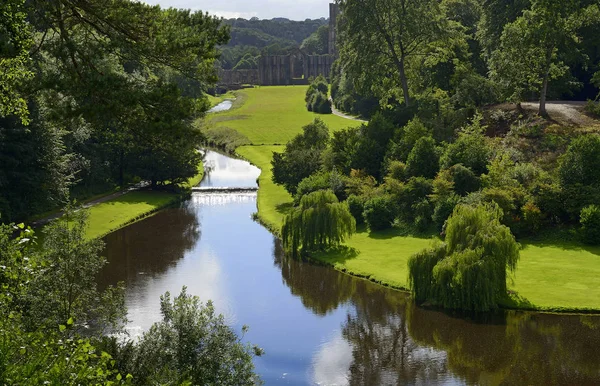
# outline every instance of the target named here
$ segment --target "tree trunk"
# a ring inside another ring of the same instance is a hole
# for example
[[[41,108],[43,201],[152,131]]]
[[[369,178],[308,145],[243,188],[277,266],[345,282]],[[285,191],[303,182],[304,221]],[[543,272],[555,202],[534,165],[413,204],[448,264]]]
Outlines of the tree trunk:
[[[408,107],[410,104],[410,99],[409,94],[408,83],[405,72],[404,63],[404,58],[402,58],[397,64],[398,66],[401,83],[403,91],[403,95],[405,104]]]
[[[540,94],[539,115],[545,117],[548,115],[546,109],[546,100],[548,85],[550,68],[552,56],[553,48],[548,48],[546,55],[546,67],[542,84],[542,88]]]

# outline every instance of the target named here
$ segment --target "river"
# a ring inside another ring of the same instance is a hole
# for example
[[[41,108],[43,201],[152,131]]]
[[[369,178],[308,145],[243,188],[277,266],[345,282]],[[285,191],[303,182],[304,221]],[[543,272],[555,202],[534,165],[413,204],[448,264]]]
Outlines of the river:
[[[284,257],[279,241],[250,217],[256,210],[256,193],[223,194],[219,193],[193,193],[191,197],[177,207],[168,209],[107,236],[105,253],[109,260],[101,279],[103,284],[125,281],[130,334],[135,337],[160,318],[159,298],[166,290],[177,295],[183,286],[203,300],[213,300],[217,311],[225,315],[227,321],[239,334],[244,324],[251,328],[243,339],[264,348],[265,355],[255,359],[256,369],[266,384],[369,385],[502,385],[600,385],[600,317],[585,315],[561,315],[510,311],[484,317],[472,318],[416,307],[406,294],[340,273],[332,269]],[[201,186],[254,187],[260,171],[246,162],[229,158],[214,152],[207,152],[207,165],[211,169]]]

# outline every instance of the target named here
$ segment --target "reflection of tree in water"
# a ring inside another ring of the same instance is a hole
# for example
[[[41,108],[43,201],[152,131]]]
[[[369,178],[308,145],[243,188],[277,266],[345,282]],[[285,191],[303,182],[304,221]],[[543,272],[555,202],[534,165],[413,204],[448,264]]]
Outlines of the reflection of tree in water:
[[[307,263],[294,259],[285,256],[281,242],[278,238],[274,237],[274,246],[273,250],[274,260],[274,264],[281,269],[283,280],[290,289],[292,294],[300,298],[304,306],[319,315],[324,315],[334,310],[341,304],[348,301],[353,291],[353,284],[356,280],[349,276],[340,273],[330,268]]]
[[[350,312],[342,326],[342,336],[353,346],[352,361],[348,375],[349,383],[358,385],[373,384],[439,384],[456,377],[469,384],[504,385],[520,384],[537,385],[565,384],[600,385],[600,316],[556,315],[516,312],[488,316],[485,320],[451,316],[445,313],[416,307],[404,293],[387,289],[340,273],[329,268],[316,266],[283,257],[280,242],[275,242],[275,264],[281,268],[283,278],[293,294],[300,296],[304,305],[316,313],[322,315],[337,308],[341,303],[351,302],[355,312]]]
[[[166,209],[153,216],[112,233],[105,238],[106,247],[104,253],[109,262],[103,270],[99,278],[101,286],[112,284],[122,281],[129,283],[135,282],[139,274],[152,275],[162,273],[179,260],[199,241],[201,234],[200,226],[197,215],[193,207],[184,203],[181,207]]]
[[[600,383],[600,318],[568,315],[555,315],[515,312],[507,312],[502,323],[476,323],[438,313],[436,317],[432,317],[431,312],[412,306],[409,319],[409,330],[412,337],[421,344],[445,350],[448,354],[448,365],[453,372],[474,384],[489,384],[493,385],[508,384],[546,385],[559,384],[596,385]]]

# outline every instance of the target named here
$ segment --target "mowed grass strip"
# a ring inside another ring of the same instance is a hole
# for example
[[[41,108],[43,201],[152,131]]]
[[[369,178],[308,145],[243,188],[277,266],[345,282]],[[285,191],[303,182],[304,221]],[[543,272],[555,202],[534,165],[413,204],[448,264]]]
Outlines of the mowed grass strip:
[[[360,125],[360,122],[346,119],[330,114],[318,114],[307,111],[304,100],[307,86],[269,86],[247,89],[236,92],[245,101],[240,107],[214,114],[214,126],[224,126],[234,129],[245,136],[255,145],[284,145],[297,134],[301,132],[302,127],[311,122],[316,118],[322,119],[332,132],[348,127]]]
[[[109,201],[104,202],[94,206],[89,209],[88,228],[85,235],[90,239],[101,237],[111,232],[121,228],[135,220],[148,215],[172,203],[178,199],[178,195],[175,193],[156,191],[134,191]]]

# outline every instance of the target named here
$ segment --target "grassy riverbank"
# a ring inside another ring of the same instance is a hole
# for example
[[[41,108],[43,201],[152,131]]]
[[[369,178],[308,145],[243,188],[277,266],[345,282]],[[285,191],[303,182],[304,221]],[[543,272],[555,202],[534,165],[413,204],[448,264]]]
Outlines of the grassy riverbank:
[[[125,226],[151,215],[161,209],[178,202],[187,192],[190,188],[199,184],[204,176],[204,170],[203,165],[199,165],[197,174],[185,183],[181,185],[181,192],[175,192],[143,190],[130,192],[110,200],[95,205],[88,209],[88,228],[86,231],[86,235],[89,239],[102,237]]]
[[[600,310],[600,248],[591,248],[576,244],[550,240],[542,241],[520,240],[523,246],[517,271],[509,288],[517,294],[510,307],[557,311]],[[280,125],[267,125],[263,122],[269,114],[275,114],[272,107],[265,106],[263,101],[274,98],[270,93],[281,95],[282,87],[264,88],[249,90],[250,96],[242,107],[229,113],[235,120],[216,123],[239,126],[246,136],[254,138],[253,143],[274,141],[265,146],[241,146],[236,152],[263,170],[259,179],[258,212],[259,219],[272,230],[278,232],[285,215],[292,205],[292,198],[283,187],[274,184],[271,180],[270,164],[273,151],[280,151],[284,148],[273,144],[286,142],[299,132],[308,117],[298,122],[289,123],[300,116],[297,106],[303,106],[303,92],[287,86],[289,109],[287,113],[283,102],[277,105],[275,119],[271,115],[270,120]],[[313,258],[345,272],[400,289],[406,289],[408,276],[407,261],[412,254],[429,245],[432,240],[424,237],[404,236],[397,230],[373,233],[362,229],[349,240],[345,247]],[[343,122],[336,122],[332,129],[345,127]],[[346,126],[357,123],[345,120]],[[243,111],[245,116],[238,115]]]

